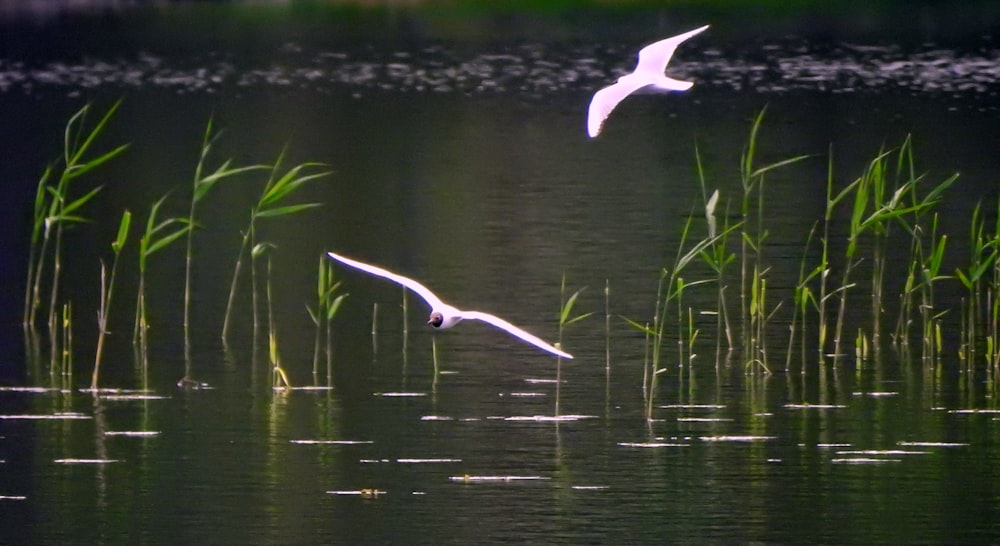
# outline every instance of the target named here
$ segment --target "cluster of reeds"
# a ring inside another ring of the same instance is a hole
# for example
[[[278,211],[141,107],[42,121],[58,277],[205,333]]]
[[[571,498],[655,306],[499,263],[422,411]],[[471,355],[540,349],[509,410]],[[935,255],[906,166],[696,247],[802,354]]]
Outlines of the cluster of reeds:
[[[665,342],[675,339],[677,367],[693,365],[705,315],[714,317],[716,366],[737,357],[749,374],[771,373],[775,365],[767,344],[777,317],[788,320],[789,329],[784,368],[791,371],[797,358],[804,372],[811,346],[819,364],[837,366],[849,355],[849,338],[858,370],[890,346],[903,361],[916,349],[924,363],[935,366],[945,349],[945,319],[951,313],[959,324],[957,355],[972,370],[978,360],[986,363],[990,379],[1000,377],[1000,220],[977,204],[971,215],[967,260],[948,260],[948,235],[941,230],[937,208],[958,175],[934,182],[918,172],[910,138],[893,148],[880,150],[853,180],[839,183],[830,149],[825,184],[825,212],[804,238],[797,280],[773,279],[774,270],[766,252],[769,236],[766,193],[768,177],[807,158],[797,156],[760,166],[756,160],[763,113],[754,117],[739,168],[740,195],[730,202],[708,182],[697,148],[695,162],[703,199],[686,219],[672,261],[659,272],[653,316],[648,320],[625,319],[647,337],[643,389],[647,417],[652,417],[659,376],[668,369]],[[272,164],[235,165],[231,159],[210,166],[219,135],[210,119],[204,133],[185,215],[165,215],[168,193],[149,206],[144,231],[137,236],[137,286],[132,338],[139,363],[146,367],[149,324],[146,278],[152,255],[180,240],[186,241],[184,313],[185,381],[191,381],[191,290],[195,236],[204,201],[219,182],[267,172],[258,198],[249,210],[235,262],[221,335],[228,342],[241,275],[249,258],[255,347],[261,326],[259,307],[265,306],[267,348],[275,387],[289,387],[289,375],[281,361],[271,277],[277,245],[259,237],[258,222],[285,217],[318,207],[320,203],[295,201],[299,189],[330,174],[321,163],[304,163],[286,168],[284,149]],[[24,300],[24,329],[34,361],[40,361],[38,325],[47,325],[50,373],[72,381],[74,308],[60,290],[64,228],[87,220],[84,209],[100,194],[102,184],[78,188],[78,178],[96,179],[95,170],[128,150],[125,144],[95,153],[100,136],[118,108],[116,103],[94,124],[88,127],[89,104],[73,115],[66,126],[62,157],[44,170],[36,190]],[[306,308],[316,328],[312,372],[317,385],[324,359],[327,383],[332,384],[332,322],[344,299],[329,260],[319,257],[315,302]],[[110,269],[101,258],[97,345],[90,388],[97,388],[121,258],[132,240],[132,212],[124,210],[112,246]],[[558,343],[567,326],[591,314],[572,315],[582,289],[567,295],[565,275],[561,287]],[[941,283],[958,283],[964,294],[958,307],[937,301]],[[606,369],[610,379],[610,280],[605,281]],[[712,286],[711,309],[695,309],[688,295]],[[861,304],[871,311],[867,322],[846,311]],[[772,286],[792,286],[788,305]],[[895,306],[895,322],[890,329],[886,310]],[[407,300],[403,290],[405,358]],[[738,306],[732,302],[730,286],[738,286]],[[556,369],[558,390],[562,372],[560,359]],[[373,308],[373,346],[378,307]]]
[[[71,302],[63,302],[63,308],[59,306],[64,231],[69,225],[88,221],[83,215],[83,209],[104,188],[100,184],[79,194],[72,183],[123,153],[129,145],[121,145],[103,153],[93,154],[94,144],[119,106],[120,102],[113,105],[93,127],[87,128],[87,117],[92,107],[88,105],[76,112],[68,121],[64,134],[62,158],[45,169],[38,183],[34,204],[30,251],[28,263],[23,322],[25,333],[29,340],[29,355],[37,356],[37,324],[42,306],[43,277],[49,273],[47,323],[50,346],[50,373],[65,369],[69,362],[66,356],[71,351],[65,345],[71,337],[68,330],[71,326]]]
[[[249,226],[244,231],[231,286],[223,331],[224,340],[230,326],[230,318],[244,255],[249,248],[252,264],[266,254],[266,286],[269,354],[277,384],[288,385],[287,375],[280,365],[271,291],[271,250],[275,245],[257,239],[257,220],[287,216],[316,207],[320,204],[289,202],[304,185],[328,174],[315,163],[305,163],[283,170],[284,150],[273,165],[234,166],[232,160],[224,161],[213,169],[208,164],[212,149],[219,136],[210,120],[203,135],[201,153],[195,171],[187,214],[180,216],[167,216],[163,213],[169,193],[156,200],[150,207],[143,230],[137,241],[137,290],[133,323],[133,345],[144,376],[148,360],[150,320],[147,296],[147,273],[151,268],[150,257],[178,241],[186,239],[184,313],[185,373],[180,385],[191,381],[190,313],[194,239],[199,206],[217,183],[226,179],[244,178],[258,171],[269,172],[259,199],[250,212]],[[35,200],[24,302],[23,323],[30,360],[38,362],[41,352],[39,323],[48,324],[49,373],[72,380],[73,351],[72,340],[74,311],[71,301],[64,301],[60,284],[62,270],[63,232],[67,225],[88,221],[83,212],[103,188],[101,184],[79,192],[72,183],[86,174],[96,179],[95,170],[126,151],[128,145],[120,145],[102,153],[93,153],[99,139],[121,102],[115,104],[91,127],[86,126],[91,104],[82,108],[72,116],[66,126],[62,158],[45,169],[38,183]],[[124,210],[111,248],[113,255],[110,269],[99,259],[101,287],[97,315],[97,343],[90,387],[97,391],[120,262],[130,240],[132,212]],[[331,271],[321,264],[317,328],[326,330],[328,371],[330,377],[330,323],[343,297],[337,294]],[[257,332],[257,268],[253,266],[254,332]],[[47,314],[42,321],[44,295],[48,298]]]
[[[969,261],[950,275],[947,261],[948,235],[941,232],[937,207],[958,174],[934,182],[916,170],[913,143],[908,136],[898,147],[880,150],[857,178],[839,186],[830,149],[826,181],[825,216],[807,233],[797,279],[791,284],[790,321],[784,368],[791,370],[797,350],[803,373],[807,369],[807,347],[816,346],[818,364],[837,366],[848,356],[848,339],[853,337],[855,362],[859,370],[871,359],[881,359],[884,347],[893,347],[900,361],[908,361],[914,348],[927,365],[937,365],[944,349],[944,319],[953,306],[942,306],[936,297],[940,283],[959,282],[965,291],[958,311],[961,343],[954,349],[968,366],[981,354],[993,378],[1000,374],[998,291],[1000,287],[1000,217],[990,225],[980,205],[974,209],[969,234]],[[748,144],[742,156],[740,176],[739,221],[719,226],[715,211],[723,200],[716,191],[710,195],[697,148],[696,166],[702,190],[707,228],[702,239],[690,245],[693,213],[684,225],[673,263],[661,271],[652,321],[625,320],[647,335],[647,354],[643,380],[647,417],[651,417],[658,376],[664,372],[662,349],[669,322],[676,327],[679,366],[692,363],[699,329],[693,308],[683,306],[685,292],[699,285],[716,285],[715,307],[696,313],[715,316],[717,365],[736,352],[749,373],[770,373],[773,366],[768,355],[768,331],[784,305],[770,291],[772,267],[765,254],[768,236],[765,176],[808,158],[797,156],[758,167],[754,161],[763,110],[752,122]],[[740,288],[739,335],[733,333],[726,290],[737,274]],[[709,273],[707,278],[687,282],[682,275],[698,255]],[[859,307],[863,286],[871,321],[848,316],[847,309]],[[896,321],[888,343],[885,336],[886,308],[896,305]],[[739,273],[728,271],[727,265],[739,261]],[[899,249],[907,249],[907,259],[899,260]],[[888,295],[890,288],[899,289],[896,298]],[[738,243],[731,240],[729,234],[739,233]],[[865,270],[868,278],[857,278]]]
[[[560,288],[560,308],[558,334],[556,346],[561,348],[563,341],[563,335],[567,327],[586,318],[594,314],[592,312],[583,313],[573,316],[573,310],[578,298],[585,289],[585,287],[577,290],[567,298],[566,295],[566,276],[564,272],[562,278]],[[562,377],[562,357],[557,355],[556,382],[556,398],[554,411],[556,416],[560,416],[560,397]]]

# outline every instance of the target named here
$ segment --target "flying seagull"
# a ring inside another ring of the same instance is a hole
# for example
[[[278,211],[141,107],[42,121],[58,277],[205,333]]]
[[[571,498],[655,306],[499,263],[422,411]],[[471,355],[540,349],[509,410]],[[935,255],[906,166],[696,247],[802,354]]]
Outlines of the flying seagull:
[[[665,70],[678,45],[695,35],[700,33],[710,27],[707,25],[682,34],[650,44],[640,50],[638,56],[638,62],[634,71],[619,78],[616,83],[601,89],[595,93],[589,106],[588,121],[588,133],[591,138],[598,136],[606,119],[617,105],[629,95],[643,87],[651,86],[660,90],[684,91],[690,88],[694,83],[674,79],[664,75]]]
[[[518,338],[544,350],[567,359],[573,359],[571,355],[503,319],[491,314],[477,311],[464,311],[445,303],[427,288],[415,280],[399,275],[378,267],[344,257],[332,252],[327,253],[332,259],[375,276],[382,277],[400,284],[418,294],[431,308],[428,324],[441,329],[451,328],[462,320],[480,320],[501,329]]]

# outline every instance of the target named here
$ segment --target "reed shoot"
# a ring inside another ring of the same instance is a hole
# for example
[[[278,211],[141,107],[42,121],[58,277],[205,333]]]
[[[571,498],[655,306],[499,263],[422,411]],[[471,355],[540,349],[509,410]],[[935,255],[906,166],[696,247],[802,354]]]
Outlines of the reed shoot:
[[[187,231],[186,244],[185,267],[184,314],[183,324],[184,334],[185,360],[190,361],[190,317],[191,283],[193,260],[193,240],[196,223],[197,206],[220,181],[250,172],[268,168],[263,165],[255,165],[239,167],[232,167],[232,160],[226,160],[212,172],[206,174],[206,163],[213,146],[220,135],[220,132],[213,132],[213,120],[210,118],[203,135],[201,151],[194,175],[192,191],[187,220],[188,225],[192,227]]]
[[[320,203],[303,203],[287,204],[287,200],[307,183],[328,175],[330,171],[315,171],[323,165],[316,163],[303,163],[289,169],[282,174],[280,171],[284,155],[284,150],[271,169],[271,173],[256,204],[252,208],[248,225],[245,230],[232,278],[222,332],[222,341],[227,343],[231,320],[243,257],[247,250],[256,245],[256,224],[259,219],[284,217],[320,206]]]
[[[145,366],[148,344],[147,334],[149,327],[146,298],[146,275],[149,259],[152,255],[175,242],[185,235],[191,227],[184,217],[171,217],[159,221],[160,210],[169,194],[162,197],[152,205],[147,220],[145,230],[139,241],[139,280],[133,332],[133,345],[138,345],[141,361]]]
[[[572,316],[573,308],[579,296],[585,289],[585,287],[577,290],[566,299],[566,276],[563,272],[561,283],[560,294],[560,309],[558,335],[556,347],[562,349],[563,336],[564,330],[570,325],[591,316],[593,312],[584,313],[576,316]],[[555,415],[559,416],[561,373],[561,369],[562,357],[557,356],[556,394],[555,409]]]
[[[107,322],[113,296],[118,262],[120,254],[126,243],[130,229],[131,219],[131,211],[125,210],[121,218],[116,238],[111,244],[114,257],[109,278],[106,279],[106,268],[102,260],[101,265],[101,288],[98,315],[98,337],[96,349],[95,360],[90,389],[95,392],[98,387],[99,372],[101,364],[105,338],[108,333]]]

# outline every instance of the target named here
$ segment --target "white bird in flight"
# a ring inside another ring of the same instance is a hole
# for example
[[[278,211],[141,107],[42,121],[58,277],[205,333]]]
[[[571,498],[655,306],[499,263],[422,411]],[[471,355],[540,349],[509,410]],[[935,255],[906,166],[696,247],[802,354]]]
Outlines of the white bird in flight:
[[[617,105],[629,95],[643,87],[652,86],[661,90],[684,91],[692,86],[693,82],[681,81],[665,76],[664,72],[678,45],[689,38],[706,30],[710,26],[706,25],[697,29],[647,45],[639,51],[637,65],[633,72],[620,77],[615,84],[603,88],[595,93],[589,106],[588,121],[588,133],[591,138],[598,136],[606,119]]]
[[[573,359],[572,355],[544,341],[538,337],[494,315],[477,311],[464,311],[445,303],[427,288],[415,280],[399,275],[378,267],[344,257],[332,252],[327,253],[332,259],[370,274],[388,279],[400,284],[416,293],[425,300],[431,308],[428,324],[441,329],[450,328],[465,319],[482,321],[504,330],[512,335],[537,347],[564,358]]]

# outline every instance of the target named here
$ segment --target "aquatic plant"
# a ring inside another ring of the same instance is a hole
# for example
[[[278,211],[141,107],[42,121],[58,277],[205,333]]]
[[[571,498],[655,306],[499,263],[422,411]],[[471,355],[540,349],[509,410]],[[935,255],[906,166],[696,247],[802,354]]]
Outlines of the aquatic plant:
[[[269,242],[262,242],[255,245],[251,252],[253,264],[259,257],[266,257],[265,293],[266,299],[268,334],[268,349],[269,362],[272,368],[272,388],[277,389],[292,388],[286,372],[282,366],[279,349],[277,324],[275,319],[274,312],[272,285],[272,260],[273,252],[277,247]],[[255,303],[254,307],[255,323],[257,322],[256,315],[257,307]],[[256,284],[254,284],[254,292],[256,295]],[[252,267],[253,272],[257,269]]]
[[[739,225],[741,232],[741,282],[741,317],[744,358],[746,362],[763,361],[761,344],[765,336],[766,318],[765,308],[760,305],[760,300],[754,300],[754,294],[761,297],[766,293],[761,290],[765,284],[763,277],[770,269],[764,262],[764,245],[769,235],[764,223],[765,197],[765,181],[767,173],[807,159],[810,155],[799,155],[758,167],[755,163],[760,128],[766,111],[766,106],[758,114],[752,123],[748,142],[741,156],[740,173],[742,196],[740,212],[743,220]]]
[[[692,222],[692,216],[689,216],[682,231],[675,258],[671,267],[662,269],[659,278],[656,295],[656,303],[651,327],[649,323],[643,324],[629,318],[623,317],[632,327],[647,334],[649,338],[651,355],[648,361],[648,370],[644,370],[644,395],[646,402],[646,418],[651,419],[657,385],[657,377],[666,370],[661,364],[662,346],[665,339],[667,315],[673,304],[679,300],[686,289],[709,282],[707,279],[685,284],[680,275],[696,259],[720,237],[724,236],[724,233],[702,239],[685,252],[685,248]]]
[[[122,250],[125,246],[130,229],[131,219],[131,212],[126,209],[122,215],[116,237],[111,245],[114,256],[109,277],[107,274],[105,264],[101,260],[101,286],[99,307],[97,316],[98,328],[98,336],[96,348],[94,367],[91,382],[91,390],[96,391],[98,387],[98,381],[103,352],[105,338],[108,333],[107,322],[113,297],[118,261]]]
[[[585,319],[594,313],[590,312],[572,316],[573,309],[577,299],[586,287],[580,288],[567,298],[566,295],[566,276],[564,271],[562,276],[560,288],[560,308],[558,334],[557,341],[555,345],[557,348],[562,349],[563,334],[566,328],[570,325]],[[557,355],[556,393],[555,410],[555,415],[559,416],[561,373],[562,357]]]
[[[146,274],[150,257],[178,240],[192,228],[185,217],[170,217],[159,221],[159,211],[170,193],[163,196],[152,205],[147,219],[145,230],[139,240],[139,279],[133,331],[133,345],[138,345],[140,360],[144,367],[147,362],[148,334],[149,325],[146,298]]]
[[[92,171],[121,154],[129,147],[125,144],[91,158],[85,157],[120,105],[118,100],[91,129],[86,129],[86,118],[91,108],[89,104],[77,111],[67,123],[64,133],[63,154],[60,167],[49,166],[39,181],[33,209],[32,236],[28,267],[29,291],[26,287],[25,328],[28,332],[35,328],[37,311],[40,306],[41,281],[50,244],[52,261],[48,317],[51,349],[51,364],[57,365],[59,346],[57,304],[60,290],[62,242],[64,225],[87,221],[80,213],[81,209],[95,197],[103,186],[96,186],[75,199],[71,194],[71,182]]]
[[[315,382],[317,377],[322,343],[325,337],[325,349],[328,385],[332,379],[332,321],[348,293],[338,293],[341,283],[335,280],[334,271],[334,264],[323,252],[319,259],[317,278],[316,305],[315,309],[307,305],[307,310],[316,327],[313,361],[313,376]]]
[[[818,309],[819,304],[815,295],[810,287],[810,283],[818,276],[822,275],[824,271],[822,263],[807,271],[807,257],[810,247],[815,235],[816,223],[811,228],[805,244],[803,255],[800,261],[798,280],[794,288],[792,317],[789,326],[789,337],[786,355],[785,371],[790,371],[793,351],[795,344],[797,325],[801,323],[799,330],[801,335],[800,346],[802,363],[806,362],[806,349],[807,345],[806,334],[808,330],[808,311],[810,307]],[[805,366],[800,370],[805,374]]]
[[[47,224],[46,220],[49,213],[49,198],[48,183],[53,171],[51,165],[45,169],[37,184],[35,198],[33,204],[33,218],[31,231],[25,288],[23,318],[23,326],[26,332],[34,328],[34,321],[35,313],[40,303],[39,289],[40,281],[40,272],[44,264],[44,249],[39,249],[42,233]]]
[[[243,263],[243,257],[247,250],[256,246],[256,224],[258,220],[269,218],[284,217],[320,206],[320,203],[304,203],[286,204],[287,199],[306,184],[328,175],[330,171],[318,171],[314,170],[325,165],[318,163],[302,163],[280,174],[285,153],[284,149],[270,170],[270,175],[257,202],[251,209],[248,226],[243,232],[243,237],[232,278],[222,331],[222,339],[225,344],[228,339],[228,335],[238,282]]]
[[[729,351],[733,350],[736,346],[734,340],[728,312],[728,304],[726,300],[727,282],[726,270],[728,265],[736,260],[736,254],[729,249],[728,233],[731,233],[729,222],[729,213],[723,214],[724,220],[723,231],[725,235],[719,238],[704,251],[700,255],[703,261],[712,271],[715,275],[715,282],[717,290],[716,303],[716,366],[721,361],[722,343],[722,336],[725,332]],[[695,153],[697,174],[704,202],[705,214],[709,237],[716,237],[718,230],[716,211],[720,195],[718,189],[714,190],[710,197],[708,194],[705,174],[699,148],[695,146]]]
[[[238,167],[232,166],[232,160],[228,159],[210,173],[206,173],[206,162],[213,147],[222,132],[213,132],[213,119],[210,117],[203,135],[200,155],[195,170],[187,220],[190,229],[187,231],[185,261],[184,315],[183,323],[185,355],[185,361],[190,361],[190,317],[191,281],[193,262],[193,239],[197,225],[197,206],[221,180],[268,168],[266,165],[253,165]]]
[[[966,268],[955,268],[955,275],[966,290],[966,295],[962,301],[961,319],[962,323],[962,344],[959,351],[960,357],[971,365],[976,353],[976,339],[982,332],[982,325],[987,322],[983,318],[984,306],[982,288],[984,277],[994,266],[998,251],[993,241],[987,240],[985,221],[982,214],[980,201],[974,208],[970,222],[969,245],[969,261]]]

